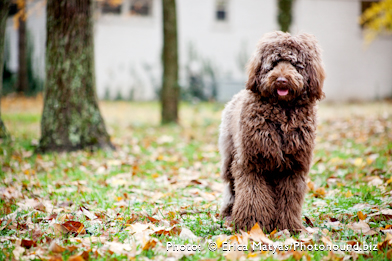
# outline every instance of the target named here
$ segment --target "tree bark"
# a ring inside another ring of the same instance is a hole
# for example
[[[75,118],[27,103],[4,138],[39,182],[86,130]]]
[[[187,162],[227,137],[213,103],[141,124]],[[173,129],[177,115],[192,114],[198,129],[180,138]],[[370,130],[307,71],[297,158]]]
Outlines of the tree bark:
[[[95,88],[92,8],[92,0],[47,0],[47,32],[46,55],[46,78],[44,100],[44,106],[41,124],[41,137],[38,151],[44,152],[53,151],[69,151],[87,148],[113,148],[98,106]]]
[[[8,133],[2,120],[1,115],[1,105],[2,89],[3,77],[4,55],[5,33],[7,17],[8,17],[9,5],[10,7],[11,0],[4,0],[0,2],[0,139],[2,139],[8,137]]]
[[[18,74],[16,91],[19,93],[26,93],[28,90],[28,85],[27,62],[27,44],[26,21],[26,0],[24,0],[22,5],[21,8],[23,9],[18,11],[22,13],[21,14],[19,18],[18,37]]]
[[[161,102],[162,124],[171,123],[178,123],[178,108],[179,96],[178,73],[178,53],[177,32],[176,5],[175,0],[162,0],[163,16],[163,35],[164,39],[163,44],[163,74],[161,96]]]

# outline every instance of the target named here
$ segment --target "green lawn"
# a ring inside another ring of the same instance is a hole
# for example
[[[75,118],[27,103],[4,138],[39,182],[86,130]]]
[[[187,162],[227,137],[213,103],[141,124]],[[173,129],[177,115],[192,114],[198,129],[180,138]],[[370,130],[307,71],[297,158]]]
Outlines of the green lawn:
[[[128,260],[166,259],[197,260],[247,259],[252,260],[348,260],[387,260],[392,257],[392,120],[392,103],[337,105],[321,105],[316,148],[308,184],[309,190],[303,210],[304,224],[308,230],[295,234],[280,230],[266,235],[255,228],[249,233],[238,234],[221,222],[218,216],[222,185],[219,175],[220,159],[217,148],[220,118],[222,104],[181,104],[181,126],[159,126],[159,103],[101,102],[101,109],[117,151],[86,151],[56,154],[37,155],[32,153],[39,138],[39,124],[43,101],[39,99],[28,103],[17,101],[2,103],[2,116],[12,136],[12,142],[0,144],[1,181],[0,186],[0,260]],[[321,251],[296,249],[277,251],[252,250],[253,242],[269,243],[271,239],[276,244],[322,245],[343,246],[359,244],[360,248],[375,246],[378,251]],[[224,251],[227,243],[248,246],[249,251]],[[181,251],[181,245],[186,245],[196,251]],[[210,252],[208,246],[212,249],[216,245],[218,249]]]

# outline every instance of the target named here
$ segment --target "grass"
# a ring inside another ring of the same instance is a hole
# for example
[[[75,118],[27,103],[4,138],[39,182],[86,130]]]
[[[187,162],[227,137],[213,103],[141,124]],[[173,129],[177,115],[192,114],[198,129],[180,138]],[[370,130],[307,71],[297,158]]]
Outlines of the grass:
[[[221,247],[215,252],[207,250],[207,242],[215,242],[219,245],[226,240],[245,242],[251,244],[246,234],[237,234],[224,224],[218,217],[222,186],[219,176],[219,155],[217,149],[217,141],[222,105],[210,103],[194,104],[181,104],[181,126],[159,126],[159,103],[100,102],[101,110],[117,150],[113,151],[79,152],[38,155],[32,153],[39,139],[39,125],[42,108],[42,98],[2,100],[2,117],[12,136],[13,142],[0,144],[1,181],[0,188],[0,260],[25,258],[30,259],[84,260],[173,259],[192,260],[211,259],[294,260],[302,258],[315,260],[349,258],[386,260],[391,257],[390,244],[386,235],[392,226],[391,192],[392,178],[392,105],[387,103],[332,105],[321,105],[317,141],[303,213],[304,225],[314,227],[311,231],[293,234],[278,231],[265,236],[276,242],[287,243],[289,239],[310,244],[351,244],[356,243],[377,245],[378,251],[353,252],[335,251],[284,251],[273,254],[269,251],[226,252]],[[167,242],[182,245],[191,244],[200,245],[201,251],[186,252],[180,251],[166,251]],[[68,221],[75,221],[83,225],[84,231],[75,236],[72,230],[60,233],[55,224],[62,226]],[[30,248],[25,244],[29,239],[37,245]]]

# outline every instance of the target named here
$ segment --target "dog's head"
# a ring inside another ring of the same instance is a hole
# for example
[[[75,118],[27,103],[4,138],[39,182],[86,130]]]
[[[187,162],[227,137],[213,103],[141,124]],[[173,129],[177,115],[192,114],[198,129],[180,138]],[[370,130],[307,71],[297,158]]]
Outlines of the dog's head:
[[[322,90],[325,77],[325,73],[321,57],[321,51],[314,36],[309,34],[301,34],[293,37],[289,33],[277,32],[265,34],[257,45],[256,50],[247,65],[248,77],[246,88],[265,97],[273,97],[282,101],[290,101],[300,96],[311,102],[322,99],[325,96]]]

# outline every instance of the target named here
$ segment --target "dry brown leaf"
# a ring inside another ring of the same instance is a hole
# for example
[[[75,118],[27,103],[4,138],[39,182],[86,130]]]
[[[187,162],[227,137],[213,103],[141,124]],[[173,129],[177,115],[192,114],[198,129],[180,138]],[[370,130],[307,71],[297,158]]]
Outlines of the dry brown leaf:
[[[4,226],[0,228],[0,231],[4,230],[12,221],[12,219],[8,219],[5,225]]]
[[[27,249],[30,249],[32,247],[36,247],[37,245],[36,241],[30,240],[22,239],[21,244],[21,246]]]
[[[249,233],[249,238],[257,242],[262,242],[265,244],[273,244],[273,241],[272,241],[266,237],[266,236],[261,229],[258,223],[256,223],[252,228]]]
[[[64,234],[68,234],[69,232],[67,228],[60,224],[55,224],[57,223],[53,224],[54,234],[55,232],[56,236],[63,236]]]
[[[34,209],[44,212],[46,212],[46,207],[42,204],[44,203],[40,202],[38,204],[34,206]]]
[[[368,215],[371,221],[378,222],[383,221],[387,221],[392,220],[392,209],[382,209],[380,212]]]
[[[97,216],[89,211],[86,207],[82,206],[79,208],[82,212],[89,220],[93,220],[97,219]]]
[[[44,218],[44,220],[46,220],[50,221],[57,218],[58,214],[56,213],[51,213],[49,216]]]
[[[370,229],[369,225],[365,222],[361,220],[361,221],[354,223],[348,225],[347,227],[353,230],[354,230],[354,232],[366,235],[373,235],[378,233]]]
[[[63,261],[63,259],[61,255],[54,255],[56,256],[51,256],[49,260],[47,261]]]
[[[313,228],[314,226],[310,219],[306,216],[305,217],[305,221],[307,225]]]
[[[69,261],[84,261],[84,258],[80,255],[73,255],[75,256],[70,256],[68,260]]]
[[[81,234],[85,234],[86,232],[84,228],[84,226],[81,222],[75,221],[68,221],[62,224],[62,226],[66,228],[69,232],[74,234],[76,235]]]
[[[172,226],[174,227],[159,230],[154,232],[154,235],[160,235],[171,236],[178,235],[180,234],[182,230],[181,227]]]
[[[160,220],[154,218],[149,216],[147,216],[147,219],[151,222],[155,224],[160,222]]]
[[[49,247],[49,251],[50,251],[54,253],[61,253],[65,251],[67,249],[63,247],[59,245],[58,245],[56,241],[52,241]]]
[[[380,251],[384,251],[386,249],[391,247],[392,245],[392,234],[387,233],[385,240],[383,242],[379,242],[378,245],[378,250]]]
[[[146,244],[144,245],[142,249],[144,250],[148,250],[154,248],[158,242],[159,241],[155,238],[150,238],[152,239],[148,240]]]
[[[131,224],[138,219],[138,216],[136,214],[132,213],[131,218],[127,220],[126,224]]]

